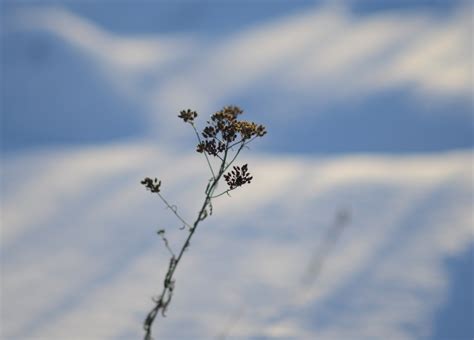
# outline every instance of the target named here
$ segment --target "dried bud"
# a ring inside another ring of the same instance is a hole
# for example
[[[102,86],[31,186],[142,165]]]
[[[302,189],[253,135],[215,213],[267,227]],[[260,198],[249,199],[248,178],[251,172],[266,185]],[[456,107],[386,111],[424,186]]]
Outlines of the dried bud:
[[[203,131],[202,134],[204,138],[212,138],[216,137],[217,131],[213,126],[206,126]]]
[[[262,137],[267,133],[266,128],[262,125],[258,125],[257,130],[256,132],[257,136]]]
[[[199,153],[203,153],[205,150],[205,144],[204,142],[200,142],[197,146],[196,151]]]
[[[156,193],[160,192],[160,189],[161,181],[158,181],[158,179],[156,177],[153,181],[151,178],[147,177],[140,182],[140,183],[145,186],[148,191],[149,189],[152,193]]]
[[[178,116],[179,118],[183,119],[184,122],[188,122],[188,121],[192,123],[197,116],[197,112],[196,111],[192,111],[189,109],[187,110],[182,110]]]

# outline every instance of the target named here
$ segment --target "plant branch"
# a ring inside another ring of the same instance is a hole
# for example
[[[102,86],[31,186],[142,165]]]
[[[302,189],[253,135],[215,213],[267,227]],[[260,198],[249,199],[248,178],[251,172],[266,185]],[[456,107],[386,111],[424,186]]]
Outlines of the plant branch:
[[[196,135],[198,141],[197,152],[204,153],[207,163],[212,175],[206,186],[204,200],[195,220],[192,224],[187,223],[178,213],[176,206],[170,204],[160,193],[161,181],[147,177],[140,183],[153,193],[157,193],[159,197],[165,204],[183,224],[183,229],[187,228],[188,233],[185,240],[176,256],[164,235],[164,230],[158,231],[171,256],[164,280],[161,294],[153,300],[155,304],[145,319],[143,326],[145,333],[144,340],[151,340],[152,326],[159,312],[164,316],[171,301],[175,286],[174,275],[181,260],[190,243],[193,236],[200,222],[204,221],[213,211],[212,199],[219,197],[246,183],[250,183],[252,178],[247,171],[247,163],[241,167],[235,166],[233,172],[225,174],[227,170],[234,162],[243,148],[257,137],[263,137],[266,133],[265,127],[251,122],[238,120],[237,116],[244,112],[236,106],[226,106],[220,111],[214,113],[203,131],[203,140],[194,124],[194,120],[197,116],[197,112],[189,109],[181,111],[178,117],[186,123],[190,123]],[[222,176],[226,181],[230,188],[219,194],[214,195]],[[217,157],[221,162],[217,172],[213,167],[209,159],[210,155]],[[235,154],[233,149],[236,145],[240,145]],[[240,136],[239,141],[234,143],[236,136]],[[230,158],[230,152],[234,153]]]
[[[183,224],[189,228],[191,228],[190,224],[185,221],[178,213],[177,211],[177,207],[175,205],[171,205],[158,191],[157,193],[159,197],[165,204],[174,214]]]
[[[208,156],[207,153],[204,153],[206,160],[212,175],[215,180],[216,177],[214,171],[211,164]],[[198,143],[201,143],[201,139],[197,130],[193,122],[190,122],[191,126],[192,126],[198,140]]]

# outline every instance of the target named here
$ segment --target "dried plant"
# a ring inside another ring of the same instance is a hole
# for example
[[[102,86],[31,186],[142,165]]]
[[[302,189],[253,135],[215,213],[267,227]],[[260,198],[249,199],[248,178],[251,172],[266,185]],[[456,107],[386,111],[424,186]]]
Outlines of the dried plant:
[[[159,312],[164,316],[173,296],[176,281],[174,277],[176,269],[196,230],[199,223],[212,214],[212,200],[248,183],[253,179],[248,170],[248,165],[234,166],[231,171],[227,172],[236,160],[242,149],[256,138],[264,136],[266,132],[265,126],[250,122],[237,119],[243,112],[240,108],[233,106],[228,106],[211,115],[211,119],[200,134],[197,129],[194,122],[198,115],[195,111],[187,110],[181,111],[178,117],[192,126],[197,138],[198,143],[196,149],[197,153],[203,153],[212,176],[209,180],[204,193],[204,200],[195,220],[192,224],[188,223],[178,212],[177,208],[166,200],[160,192],[161,181],[156,178],[152,179],[147,177],[140,182],[151,192],[156,194],[180,221],[183,225],[182,230],[187,230],[188,236],[177,254],[172,250],[166,237],[164,228],[158,232],[171,256],[165,276],[161,294],[154,301],[155,305],[144,320],[145,340],[151,340],[152,326]],[[219,181],[223,176],[229,188],[218,194],[215,194]],[[220,164],[215,170],[211,164],[210,157],[218,158]]]

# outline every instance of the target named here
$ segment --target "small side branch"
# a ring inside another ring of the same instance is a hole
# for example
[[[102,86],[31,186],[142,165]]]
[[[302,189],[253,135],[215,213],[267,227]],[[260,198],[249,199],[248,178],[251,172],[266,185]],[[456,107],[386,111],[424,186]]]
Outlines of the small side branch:
[[[228,189],[223,192],[219,194],[215,195],[211,197],[212,199],[217,198],[224,195],[224,194],[228,194],[226,195],[230,196],[229,192],[235,189]]]
[[[166,237],[165,236],[165,230],[162,229],[157,232],[157,233],[162,239],[165,245],[165,246],[168,250],[174,259],[175,255],[174,252],[172,250]]]

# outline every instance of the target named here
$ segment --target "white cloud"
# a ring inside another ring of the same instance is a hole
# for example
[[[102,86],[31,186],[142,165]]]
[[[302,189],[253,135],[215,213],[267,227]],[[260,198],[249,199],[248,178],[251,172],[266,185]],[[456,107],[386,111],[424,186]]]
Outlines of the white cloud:
[[[470,52],[470,28],[469,15],[461,12],[443,19],[420,12],[402,13],[390,12],[359,18],[341,10],[338,14],[338,27],[332,32],[328,32],[325,40],[313,44],[311,49],[301,61],[292,64],[297,65],[290,74],[291,84],[303,84],[302,90],[309,86],[326,87],[348,94],[375,91],[381,88],[393,88],[411,86],[428,96],[439,93],[449,95],[468,94],[471,85],[469,72],[471,63]],[[317,32],[323,31],[323,26],[316,21],[307,25],[307,29]]]
[[[366,95],[384,89],[410,88],[424,98],[436,99],[470,95],[472,80],[471,28],[469,11],[463,8],[444,17],[420,10],[408,12],[387,11],[360,17],[353,14],[342,6],[324,6],[311,9],[237,31],[223,39],[200,39],[194,35],[176,37],[164,34],[152,36],[122,36],[109,32],[90,21],[63,9],[51,8],[25,10],[18,15],[19,26],[46,30],[60,37],[96,60],[98,66],[103,69],[111,80],[111,86],[117,86],[127,94],[144,102],[150,115],[157,119],[152,122],[162,136],[176,134],[167,122],[174,113],[186,106],[191,106],[201,111],[211,111],[225,103],[230,96],[236,96],[256,86],[290,97],[310,96],[319,102],[334,102],[352,96]],[[267,98],[270,106],[276,98]],[[161,72],[166,66],[168,70],[165,76]],[[305,112],[292,113],[293,118]]]
[[[351,96],[364,95],[388,88],[412,88],[423,97],[468,95],[471,87],[471,76],[470,25],[469,16],[461,11],[447,18],[442,18],[422,12],[405,13],[391,12],[358,18],[341,7],[318,8],[263,24],[236,33],[224,40],[205,47],[205,53],[199,53],[195,63],[190,64],[158,88],[156,101],[160,105],[168,105],[167,109],[174,110],[182,104],[183,96],[195,101],[207,111],[224,99],[256,86],[266,87],[295,96],[311,96],[327,101],[334,101]],[[303,113],[292,113],[297,116]]]
[[[184,59],[194,44],[191,37],[142,35],[122,36],[108,31],[88,20],[60,7],[45,7],[40,9],[36,7],[19,10],[10,18],[8,28],[20,30],[25,29],[44,31],[60,38],[66,43],[78,49],[79,53],[91,59],[95,65],[110,81],[110,86],[135,99],[146,104],[149,95],[147,87],[142,86],[145,82],[156,85],[160,78],[160,72]]]
[[[47,8],[41,9],[35,8],[18,11],[16,17],[16,27],[21,29],[23,27],[35,30],[40,29],[47,30],[87,53],[98,58],[103,67],[113,64],[114,70],[140,72],[158,67],[184,53],[186,45],[192,41],[173,37],[168,38],[151,36],[122,36],[109,32],[88,20],[62,8]]]
[[[255,180],[251,186],[215,203],[215,215],[201,226],[178,272],[176,293],[168,318],[158,320],[156,331],[165,338],[181,336],[209,338],[218,334],[234,315],[241,315],[230,331],[234,336],[307,337],[317,333],[322,339],[351,337],[357,338],[389,336],[410,339],[429,332],[434,311],[443,301],[448,282],[442,267],[445,256],[458,253],[471,242],[471,152],[424,156],[358,156],[320,160],[309,157],[282,158],[257,154],[248,158]],[[3,174],[5,183],[14,182],[3,191],[3,211],[9,212],[2,221],[2,266],[2,319],[4,336],[62,338],[71,335],[91,339],[141,336],[141,320],[151,306],[150,296],[159,291],[168,254],[154,234],[158,228],[166,227],[172,240],[183,236],[173,218],[151,194],[144,192],[138,182],[142,176],[157,174],[163,181],[163,190],[187,217],[195,213],[206,177],[204,160],[192,155],[179,156],[145,145],[135,144],[51,152],[40,157],[22,156],[10,159]],[[351,210],[352,220],[329,255],[315,286],[301,286],[300,278],[337,210],[346,206]],[[14,179],[24,169],[43,169],[38,175],[19,182]],[[331,301],[342,306],[334,316],[324,314]],[[310,322],[311,311],[325,322]],[[402,326],[408,323],[413,325],[414,332]]]

